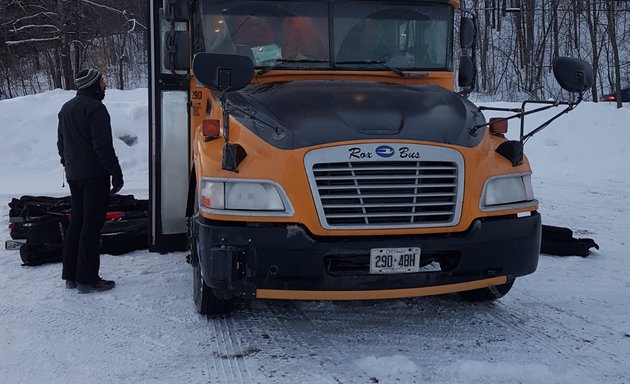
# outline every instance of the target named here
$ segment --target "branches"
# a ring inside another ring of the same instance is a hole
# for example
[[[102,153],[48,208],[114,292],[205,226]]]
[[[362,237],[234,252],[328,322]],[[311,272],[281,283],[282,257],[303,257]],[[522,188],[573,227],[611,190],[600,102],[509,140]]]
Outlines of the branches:
[[[7,46],[12,46],[20,44],[35,43],[40,42],[55,41],[59,41],[60,37],[56,36],[58,37],[42,38],[33,38],[21,40],[13,41],[6,41]]]
[[[479,35],[484,37],[484,44],[479,46],[479,58],[485,54],[490,56],[481,62],[479,76],[482,91],[493,92],[498,89],[498,97],[506,101],[519,93],[525,92],[536,98],[548,98],[558,94],[559,89],[548,70],[550,61],[557,55],[592,59],[595,77],[591,97],[595,101],[603,90],[615,89],[630,84],[630,30],[629,26],[630,2],[610,0],[530,0],[521,2],[521,10],[510,17],[504,17],[500,24],[495,18],[477,17]],[[498,10],[496,1],[474,1],[472,7],[475,14]],[[515,36],[506,38],[512,32]]]
[[[130,19],[125,23],[132,23],[132,25],[131,29],[128,30],[127,33],[130,33],[134,31],[137,24],[146,30],[148,29],[148,28],[139,22],[138,23],[137,19],[133,18],[134,19]]]
[[[11,25],[9,24],[14,25],[21,22],[42,16],[55,17],[58,15],[54,12],[39,12],[39,13],[32,15],[26,16],[10,21],[1,24],[2,26]]]
[[[131,32],[135,29],[136,23],[142,27],[146,30],[148,28],[142,24],[138,22],[136,18],[130,17],[126,10],[122,10],[111,7],[106,5],[100,4],[90,0],[80,0],[83,2],[91,5],[97,7],[105,9],[111,12],[119,14],[126,18],[128,20],[125,22],[133,22],[132,28],[127,32]]]
[[[83,2],[87,4],[89,4],[93,6],[102,8],[112,12],[120,14],[124,16],[126,15],[126,11],[125,10],[121,10],[108,6],[101,4],[88,0],[80,0]]]
[[[10,32],[16,33],[25,30],[33,28],[51,28],[55,30],[56,32],[60,32],[60,30],[57,26],[48,24],[44,24],[42,25],[26,25],[18,28],[14,27],[13,29],[10,29]]]

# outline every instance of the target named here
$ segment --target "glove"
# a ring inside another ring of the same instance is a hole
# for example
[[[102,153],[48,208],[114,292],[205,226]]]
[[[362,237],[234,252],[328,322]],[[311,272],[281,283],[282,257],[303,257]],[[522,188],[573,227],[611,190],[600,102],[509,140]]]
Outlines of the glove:
[[[120,174],[112,176],[112,188],[110,192],[111,195],[114,195],[119,192],[122,188],[124,184],[122,174]]]

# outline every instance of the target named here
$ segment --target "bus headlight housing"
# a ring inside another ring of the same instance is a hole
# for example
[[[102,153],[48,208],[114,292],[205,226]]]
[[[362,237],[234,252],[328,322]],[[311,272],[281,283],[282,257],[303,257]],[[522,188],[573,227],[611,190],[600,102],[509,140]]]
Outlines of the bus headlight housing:
[[[504,175],[489,178],[486,182],[482,194],[480,208],[483,210],[491,210],[516,208],[520,206],[538,204],[535,199],[531,182],[531,173],[523,174]]]
[[[220,179],[202,178],[200,186],[199,205],[200,210],[217,214],[223,214],[257,216],[291,216],[294,212],[285,193],[280,185],[270,180],[228,179]]]

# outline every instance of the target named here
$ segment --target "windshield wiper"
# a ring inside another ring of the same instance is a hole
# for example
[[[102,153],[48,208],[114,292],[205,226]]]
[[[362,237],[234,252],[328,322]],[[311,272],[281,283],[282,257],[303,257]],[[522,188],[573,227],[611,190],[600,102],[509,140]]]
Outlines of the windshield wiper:
[[[273,65],[263,68],[258,71],[256,75],[262,75],[269,71],[277,68],[285,64],[290,63],[328,63],[328,60],[301,59],[276,59]]]
[[[377,61],[373,60],[371,61],[339,61],[335,62],[335,65],[339,64],[343,65],[360,64],[376,64],[381,66],[395,73],[401,77],[405,78],[406,74],[401,70],[397,68],[391,66],[387,64],[383,61]]]
[[[251,119],[259,122],[265,125],[273,130],[273,139],[279,140],[285,137],[286,135],[282,128],[277,125],[267,121],[257,116],[255,112],[248,111],[247,109],[234,104],[228,100],[229,107],[231,110],[236,111],[242,114]]]

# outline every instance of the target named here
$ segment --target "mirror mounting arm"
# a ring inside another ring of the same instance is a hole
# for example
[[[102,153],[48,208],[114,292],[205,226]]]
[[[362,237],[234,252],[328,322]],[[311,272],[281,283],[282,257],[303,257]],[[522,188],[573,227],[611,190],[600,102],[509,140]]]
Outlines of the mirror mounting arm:
[[[544,129],[550,124],[558,118],[574,109],[582,100],[582,94],[579,94],[577,102],[553,102],[554,104],[543,109],[547,109],[551,107],[556,107],[562,105],[566,105],[567,107],[554,116],[543,123],[533,130],[525,134],[524,129],[524,118],[521,122],[520,137],[520,141],[524,143],[528,141],[532,136]],[[523,109],[527,102],[527,101],[523,103]],[[542,103],[540,102],[534,102],[537,103]]]
[[[480,111],[484,110],[508,112],[515,112],[515,114],[501,119],[500,121],[507,121],[517,118],[521,119],[520,132],[520,141],[524,143],[535,134],[541,131],[558,118],[574,109],[582,100],[582,94],[579,94],[577,102],[551,101],[542,101],[528,100],[522,103],[521,108],[506,108],[479,106]],[[525,116],[543,111],[560,106],[561,105],[566,105],[566,108],[533,130],[525,134],[524,130],[525,128]],[[472,136],[476,136],[476,132],[480,129],[489,125],[489,123],[485,123],[476,125],[468,129],[468,133]],[[529,111],[525,111],[526,104],[546,104],[546,105]]]
[[[229,103],[227,100],[227,89],[223,89],[221,92],[220,99],[222,111],[222,116],[224,131],[224,138],[226,143],[229,143],[229,119],[231,108]]]
[[[508,108],[490,107],[482,106],[478,108],[480,111],[485,110],[495,111],[510,112],[515,112],[514,115],[503,118],[498,121],[506,121],[511,120],[517,118],[522,118],[527,115],[539,112],[555,107],[560,103],[556,102],[547,102],[527,101],[523,102],[521,108]],[[532,110],[524,112],[524,108],[527,103],[538,103],[551,104],[549,105]],[[476,125],[468,129],[468,133],[472,136],[476,136],[476,132],[480,129],[489,125],[490,122]],[[521,129],[523,129],[524,119],[521,119]]]
[[[243,161],[247,154],[244,148],[239,144],[230,143],[230,126],[229,121],[231,113],[233,109],[232,104],[227,99],[227,94],[231,87],[230,85],[225,87],[221,87],[221,92],[220,99],[222,111],[222,119],[224,130],[224,138],[225,140],[222,152],[222,169],[237,173],[239,164]]]
[[[229,119],[232,108],[230,103],[227,99],[227,92],[229,91],[229,87],[221,89],[221,94],[220,98],[222,111],[222,116],[224,131],[224,137],[225,141],[222,152],[222,169],[238,173],[238,166],[246,156],[246,152],[242,146],[238,144],[233,144],[229,142],[230,134]]]

